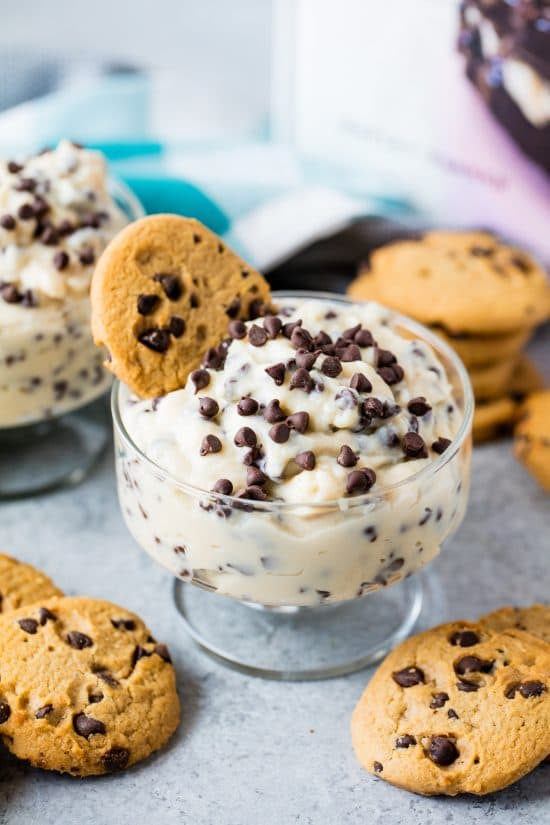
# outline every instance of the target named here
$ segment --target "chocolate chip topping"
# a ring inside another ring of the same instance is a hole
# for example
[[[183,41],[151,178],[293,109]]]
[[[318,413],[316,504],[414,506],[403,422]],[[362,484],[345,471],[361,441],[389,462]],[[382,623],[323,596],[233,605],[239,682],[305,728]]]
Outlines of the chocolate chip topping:
[[[170,344],[170,336],[167,330],[155,328],[150,328],[141,333],[138,337],[139,342],[148,348],[158,353],[164,353],[168,348]]]
[[[311,451],[305,451],[296,455],[294,460],[297,465],[302,469],[307,471],[311,471],[315,468],[316,464],[316,458],[315,454]]]
[[[293,322],[288,322],[284,324],[282,329],[282,333],[286,338],[290,339],[293,332],[295,328],[302,326],[302,320],[298,319],[297,321]]]
[[[321,366],[321,372],[328,377],[335,378],[342,372],[342,365],[340,359],[334,356],[325,357]]]
[[[494,660],[485,660],[473,655],[469,655],[463,657],[454,664],[454,670],[458,675],[462,675],[475,672],[488,673],[492,670],[494,664]]]
[[[253,485],[246,488],[239,494],[238,498],[242,498],[247,499],[258,501],[266,501],[268,497],[264,490],[258,486]]]
[[[0,725],[5,723],[9,718],[11,714],[11,709],[8,703],[4,702],[0,702]]]
[[[11,161],[11,160],[7,162],[7,167],[8,171],[12,174],[17,174],[24,169],[23,165],[16,162],[17,161]]]
[[[234,339],[243,339],[246,335],[246,327],[245,323],[241,320],[235,320],[230,322],[228,329],[229,335]]]
[[[464,630],[462,631],[457,631],[452,634],[449,640],[451,645],[463,647],[470,647],[480,643],[480,638],[478,634],[471,630]]]
[[[392,677],[397,684],[403,688],[407,688],[425,683],[425,679],[424,672],[419,668],[414,666],[410,666],[392,673]]]
[[[282,329],[282,323],[281,319],[276,316],[267,316],[263,322],[263,326],[266,331],[269,338],[274,339],[278,336]]]
[[[247,486],[262,486],[268,481],[268,477],[258,468],[254,466],[250,466],[247,470],[246,476],[247,482]]]
[[[341,448],[337,458],[337,463],[346,468],[353,467],[357,464],[358,458],[354,451],[347,445],[343,445]]]
[[[309,351],[313,350],[313,339],[309,331],[301,327],[297,326],[292,332],[290,338],[291,345],[297,350],[302,350]]]
[[[436,441],[433,442],[431,446],[433,451],[438,454],[442,454],[448,447],[451,443],[451,440],[443,437],[439,437]]]
[[[429,705],[431,709],[438,709],[442,708],[449,699],[449,695],[445,692],[438,692],[432,694],[432,698]]]
[[[287,422],[278,422],[273,425],[269,430],[269,436],[274,442],[279,444],[287,442],[289,438],[290,434],[290,429],[286,423]]]
[[[78,631],[70,631],[66,637],[66,641],[68,645],[75,649],[80,650],[93,646],[93,640],[87,635]]]
[[[182,294],[182,287],[178,276],[169,274],[159,273],[154,275],[154,280],[160,284],[167,298],[172,301],[178,300]]]
[[[29,220],[34,219],[35,215],[33,207],[30,203],[23,203],[18,209],[17,213],[18,217],[22,220]]]
[[[138,313],[144,316],[151,314],[157,306],[160,300],[156,294],[139,294],[137,301],[137,309]]]
[[[306,370],[310,371],[313,367],[319,355],[319,351],[313,352],[304,349],[300,349],[296,352],[295,359],[297,367],[306,369]]]
[[[346,492],[350,495],[358,495],[363,494],[369,491],[375,482],[376,476],[373,470],[369,468],[360,468],[362,469],[352,471],[348,476],[346,482]]]
[[[253,398],[247,396],[242,398],[237,405],[237,410],[238,414],[242,416],[246,416],[255,415],[258,411],[259,407],[259,403]]]
[[[203,439],[201,443],[200,451],[200,455],[204,456],[211,453],[216,453],[222,451],[222,445],[220,439],[216,436],[212,434],[207,434]]]
[[[95,260],[95,253],[92,247],[88,247],[81,250],[78,254],[78,258],[80,263],[84,266],[90,266],[94,264]]]
[[[407,406],[408,411],[412,413],[413,415],[421,417],[423,416],[432,409],[430,405],[423,396],[413,397],[408,403]]]
[[[412,735],[408,734],[405,734],[398,737],[395,741],[395,748],[408,748],[417,744],[416,738]]]
[[[60,250],[54,255],[53,260],[54,267],[59,271],[65,270],[68,266],[70,261],[69,256],[64,250]]]
[[[444,767],[448,766],[455,762],[459,756],[459,752],[454,742],[448,736],[440,735],[431,738],[428,750],[428,755],[433,762],[438,765]]]
[[[204,388],[209,385],[210,381],[210,376],[207,370],[203,369],[197,369],[190,373],[190,378],[195,387],[195,394],[200,390]]]
[[[412,432],[407,432],[402,440],[402,447],[403,451],[408,458],[415,458],[413,459],[426,458],[428,455],[426,445],[423,439],[419,434]]]
[[[540,697],[547,689],[545,684],[537,680],[531,680],[510,686],[505,692],[506,698],[513,699],[518,691],[524,699]]]
[[[88,739],[95,734],[106,734],[106,729],[104,723],[92,717],[87,716],[83,713],[78,713],[73,718],[73,727],[77,734],[87,739]]]
[[[202,396],[199,401],[199,411],[202,416],[206,418],[210,419],[214,417],[218,414],[219,410],[219,406],[216,400],[210,397]]]
[[[31,635],[36,634],[38,627],[38,623],[35,619],[29,618],[25,618],[18,620],[18,624],[23,631]]]
[[[252,447],[256,446],[257,442],[257,437],[255,432],[249,427],[241,427],[237,432],[234,438],[234,442],[237,447]]]
[[[350,380],[350,387],[360,393],[367,393],[372,391],[372,384],[368,378],[362,373],[355,373]]]
[[[354,343],[363,348],[374,346],[375,342],[373,337],[370,331],[365,329],[359,329],[355,334],[353,338]]]
[[[16,221],[14,217],[10,214],[5,214],[0,217],[0,226],[6,230],[11,231],[16,228]]]
[[[380,367],[377,369],[377,373],[387,384],[391,386],[400,382],[404,376],[404,372],[401,366],[395,363],[394,365],[386,367]]]
[[[385,410],[383,402],[379,399],[375,397],[369,397],[363,403],[363,413],[368,419],[377,418],[381,418],[385,417]]]
[[[256,324],[252,324],[248,331],[248,337],[249,343],[253,346],[257,347],[261,347],[265,345],[268,339],[267,333],[263,328]]]
[[[307,393],[310,393],[313,389],[315,385],[311,376],[307,370],[303,368],[298,368],[291,378],[290,385],[290,389],[301,389]]]
[[[273,380],[275,384],[279,386],[283,384],[285,376],[286,369],[284,363],[278,363],[266,368],[265,371]]]
[[[361,352],[358,346],[354,344],[350,344],[343,348],[337,350],[337,354],[342,362],[349,362],[360,361],[362,357]]]
[[[123,747],[114,747],[101,756],[101,760],[104,767],[107,772],[114,772],[123,769],[127,766],[130,756],[130,751]]]
[[[269,423],[277,423],[286,420],[286,415],[280,407],[280,403],[278,399],[271,399],[266,406],[263,413],[265,420]]]
[[[286,422],[289,428],[294,430],[301,434],[305,433],[308,427],[309,423],[309,413],[304,411],[300,411],[287,417]]]
[[[232,482],[228,479],[221,478],[217,480],[212,488],[212,492],[218,493],[229,496],[232,495],[234,488]]]

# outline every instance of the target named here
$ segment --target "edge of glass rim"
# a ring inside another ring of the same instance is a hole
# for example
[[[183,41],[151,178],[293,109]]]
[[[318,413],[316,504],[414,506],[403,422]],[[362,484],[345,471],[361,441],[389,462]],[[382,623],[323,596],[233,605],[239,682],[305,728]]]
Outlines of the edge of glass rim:
[[[178,479],[148,456],[136,445],[124,426],[120,413],[119,392],[123,384],[116,378],[111,391],[111,409],[115,430],[129,448],[139,455],[155,474],[195,498],[208,498],[226,506],[250,504],[254,510],[262,510],[269,512],[275,510],[297,511],[305,508],[323,510],[348,510],[388,496],[392,492],[411,484],[429,479],[454,459],[471,431],[474,408],[474,395],[468,374],[461,360],[448,344],[420,323],[400,313],[387,309],[393,322],[406,328],[428,343],[437,353],[441,352],[452,365],[458,375],[464,395],[463,419],[456,435],[447,449],[435,460],[412,475],[391,484],[384,485],[374,491],[350,498],[342,497],[321,502],[290,502],[273,500],[265,502],[225,495],[201,488]],[[274,298],[289,299],[298,298],[322,300],[347,304],[365,304],[374,302],[352,300],[338,293],[303,290],[282,290],[272,292]]]

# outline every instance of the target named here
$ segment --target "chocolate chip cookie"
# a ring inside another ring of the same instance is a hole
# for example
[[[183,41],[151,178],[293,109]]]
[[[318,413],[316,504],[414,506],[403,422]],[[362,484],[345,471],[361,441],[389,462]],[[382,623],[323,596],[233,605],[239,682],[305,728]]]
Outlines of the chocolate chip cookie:
[[[529,607],[519,607],[511,606],[503,607],[482,617],[479,623],[497,632],[513,628],[522,630],[550,644],[550,605],[535,604]]]
[[[543,377],[533,363],[525,356],[521,356],[513,372],[502,396],[487,400],[476,399],[473,426],[474,443],[480,443],[501,436],[510,434],[514,424],[520,416],[522,401],[527,393],[531,393],[541,388],[544,383]]]
[[[527,398],[521,408],[519,422],[515,430],[515,452],[516,456],[532,474],[545,491],[550,492],[550,389],[534,393]]]
[[[269,287],[263,277],[234,253],[213,233],[197,221],[173,215],[153,215],[130,224],[110,243],[97,264],[92,281],[92,329],[96,343],[106,345],[110,355],[106,366],[141,397],[155,397],[182,387],[191,371],[198,367],[204,354],[218,345],[232,319],[247,319],[261,315],[269,298]]]
[[[360,300],[374,300],[412,316],[425,324],[439,326],[451,333],[482,335],[507,335],[530,329],[550,316],[550,288],[545,271],[531,256],[485,232],[465,231],[432,231],[417,239],[399,241],[377,249],[349,288],[350,296]]]
[[[132,765],[165,744],[178,726],[180,712],[174,672],[166,646],[155,641],[142,621],[132,613],[108,602],[81,597],[50,599],[0,617],[0,736],[12,753],[37,767],[82,776],[107,773]]]
[[[427,631],[405,641],[386,658],[367,687],[354,712],[352,722],[353,742],[357,757],[367,770],[398,786],[424,795],[469,793],[486,794],[503,788],[525,775],[545,759],[550,751],[550,645],[516,628],[496,634],[480,624],[453,622]]]
[[[0,614],[17,609],[22,606],[32,604],[40,600],[46,600],[55,596],[62,596],[61,592],[46,575],[29,565],[7,555],[0,554]]]

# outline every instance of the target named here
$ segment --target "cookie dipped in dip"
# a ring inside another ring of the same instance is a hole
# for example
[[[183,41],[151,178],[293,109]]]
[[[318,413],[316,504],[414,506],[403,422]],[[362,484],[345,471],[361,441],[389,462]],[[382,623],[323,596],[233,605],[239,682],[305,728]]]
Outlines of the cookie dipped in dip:
[[[103,355],[93,344],[90,328],[89,288],[95,262],[109,241],[128,221],[109,193],[106,165],[102,155],[64,140],[54,149],[45,151],[21,163],[11,160],[0,164],[0,428],[13,427],[53,417],[83,405],[101,395],[111,382],[102,366]]]

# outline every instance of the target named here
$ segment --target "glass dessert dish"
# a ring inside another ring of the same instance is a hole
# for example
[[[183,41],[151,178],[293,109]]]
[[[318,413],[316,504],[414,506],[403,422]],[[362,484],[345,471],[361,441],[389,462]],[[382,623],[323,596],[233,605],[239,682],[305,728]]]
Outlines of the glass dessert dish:
[[[102,157],[65,141],[48,154],[39,155],[20,165],[10,160],[0,172],[0,350],[0,499],[20,498],[81,481],[107,444],[109,432],[108,409],[103,397],[111,384],[110,374],[103,369],[104,354],[93,343],[90,325],[89,282],[93,265],[105,245],[123,225],[144,215],[140,202],[123,183],[107,176]]]
[[[227,485],[216,484],[216,491],[192,484],[193,479],[166,470],[129,432],[128,417],[142,403],[145,424],[150,425],[155,411],[169,397],[139,403],[125,386],[116,382],[112,395],[118,493],[124,520],[138,544],[176,576],[175,600],[189,634],[203,649],[226,664],[247,673],[275,679],[317,679],[351,672],[374,662],[411,631],[423,605],[421,577],[411,577],[432,561],[463,519],[468,499],[473,401],[468,375],[459,359],[448,346],[420,324],[386,309],[382,311],[414,363],[416,357],[431,382],[440,382],[437,412],[417,398],[410,398],[407,412],[392,431],[385,419],[400,412],[399,406],[380,416],[377,429],[363,422],[362,431],[374,432],[373,453],[364,458],[376,460],[375,453],[396,455],[375,484],[373,471],[353,471],[358,455],[348,461],[341,439],[349,441],[360,428],[338,432],[334,425],[323,442],[327,456],[317,455],[317,469],[347,474],[347,494],[331,499],[320,493],[301,498],[302,490],[317,491],[325,476],[313,482],[315,461],[301,453],[292,459],[301,467],[287,479],[296,491],[291,500],[267,499],[253,486],[234,496]],[[363,306],[336,294],[295,292],[274,294],[275,305],[297,302],[300,310],[310,301],[322,302],[329,318]],[[418,415],[433,419],[433,459],[416,462],[412,451],[403,459],[404,431],[412,446],[411,431],[418,433]],[[383,386],[371,370],[372,382],[349,381],[353,391],[336,392],[337,421],[342,422],[361,394]],[[326,385],[304,394],[281,396],[286,407],[291,398],[301,405],[325,403],[333,385],[325,378]],[[163,432],[155,443],[158,450],[171,449]],[[178,428],[193,428],[191,420],[176,418]],[[295,413],[292,425],[300,434],[305,431]],[[273,441],[281,441],[272,426],[268,434]],[[224,391],[232,381],[230,372],[224,376]],[[263,444],[269,440],[257,422]],[[367,484],[361,473],[372,475]],[[446,432],[453,438],[435,437]]]

